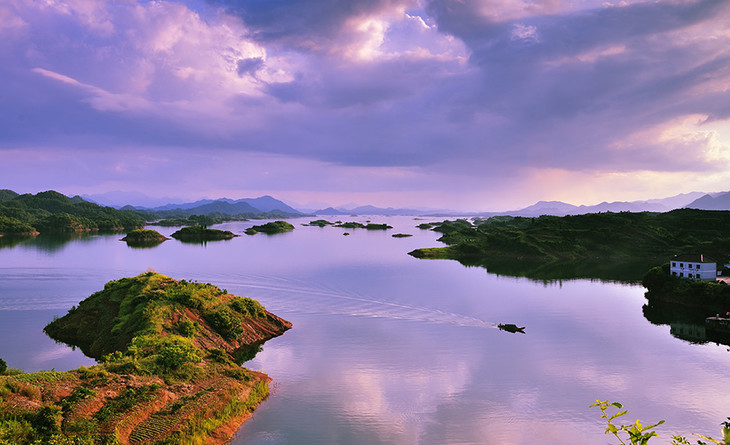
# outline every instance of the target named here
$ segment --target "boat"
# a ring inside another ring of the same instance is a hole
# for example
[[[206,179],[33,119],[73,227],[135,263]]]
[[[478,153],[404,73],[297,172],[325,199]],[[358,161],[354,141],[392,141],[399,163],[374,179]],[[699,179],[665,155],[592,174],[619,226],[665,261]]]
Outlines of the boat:
[[[525,327],[523,326],[518,326],[514,324],[503,324],[501,323],[496,326],[501,330],[508,331],[508,332],[515,333],[519,332],[521,333],[525,333],[524,331]]]

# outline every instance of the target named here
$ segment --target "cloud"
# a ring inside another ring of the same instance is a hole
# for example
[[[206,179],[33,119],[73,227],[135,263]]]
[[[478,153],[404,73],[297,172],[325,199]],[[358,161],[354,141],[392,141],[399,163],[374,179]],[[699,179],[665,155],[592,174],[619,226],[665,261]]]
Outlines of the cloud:
[[[263,57],[251,57],[249,58],[239,59],[237,62],[237,72],[239,76],[250,75],[255,76],[258,71],[263,68],[265,63]]]
[[[434,190],[422,182],[430,173],[448,183],[480,188],[482,194],[541,172],[565,171],[576,177],[653,172],[675,175],[704,173],[717,177],[728,167],[730,136],[724,128],[730,116],[730,26],[724,18],[730,14],[730,3],[714,0],[605,3],[601,1],[411,0],[342,1],[326,0],[304,1],[112,2],[79,0],[38,3],[13,0],[0,4],[0,98],[14,106],[0,108],[0,149],[114,150],[141,147],[154,152],[173,147],[181,157],[193,159],[202,152],[306,160],[318,168],[419,171],[398,189]]]

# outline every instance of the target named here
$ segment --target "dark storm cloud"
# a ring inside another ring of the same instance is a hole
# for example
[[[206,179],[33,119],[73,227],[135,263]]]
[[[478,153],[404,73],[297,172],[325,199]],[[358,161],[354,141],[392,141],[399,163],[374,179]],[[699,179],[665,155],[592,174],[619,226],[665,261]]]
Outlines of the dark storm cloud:
[[[346,22],[352,18],[367,16],[403,3],[404,0],[226,0],[208,0],[211,4],[224,7],[228,12],[240,16],[251,30],[251,35],[261,42],[276,42],[303,50],[321,50],[337,44],[336,40],[340,35]]]
[[[237,61],[237,72],[239,76],[250,75],[255,76],[257,72],[264,67],[265,63],[264,59],[261,57],[251,58],[241,59]]]
[[[661,166],[664,158],[626,156],[626,152],[615,152],[605,148],[617,138],[683,114],[704,113],[715,115],[718,102],[714,96],[699,102],[691,91],[714,77],[725,78],[729,76],[726,50],[683,42],[666,36],[729,13],[728,2],[708,0],[688,4],[647,3],[541,17],[528,17],[510,22],[496,22],[479,14],[476,2],[431,2],[428,9],[436,18],[441,30],[461,38],[472,51],[470,62],[479,69],[481,82],[463,104],[464,110],[489,111],[508,119],[509,123],[499,131],[490,133],[494,140],[510,145],[514,160],[574,168],[611,164],[615,167],[627,168],[630,161],[640,168]],[[528,147],[551,146],[549,159],[535,159]],[[531,38],[519,38],[514,31],[517,25],[533,28]],[[701,159],[690,156],[684,167],[699,168],[706,166]],[[641,150],[660,151],[658,147],[643,146]],[[668,165],[675,161],[667,159],[666,168],[673,170],[679,166]]]

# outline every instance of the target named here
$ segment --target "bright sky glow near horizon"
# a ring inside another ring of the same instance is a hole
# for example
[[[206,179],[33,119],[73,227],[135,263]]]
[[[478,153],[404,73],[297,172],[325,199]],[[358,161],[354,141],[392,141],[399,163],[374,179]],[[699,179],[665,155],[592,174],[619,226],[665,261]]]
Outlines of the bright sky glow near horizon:
[[[517,209],[541,200],[559,200],[575,204],[660,198],[693,191],[715,192],[730,190],[730,3],[726,0],[210,0],[206,1],[0,0],[0,187],[27,194],[50,189],[73,195],[122,191],[191,201],[202,198],[246,198],[268,194],[290,203],[338,205],[351,202],[386,207],[424,207],[482,211]]]

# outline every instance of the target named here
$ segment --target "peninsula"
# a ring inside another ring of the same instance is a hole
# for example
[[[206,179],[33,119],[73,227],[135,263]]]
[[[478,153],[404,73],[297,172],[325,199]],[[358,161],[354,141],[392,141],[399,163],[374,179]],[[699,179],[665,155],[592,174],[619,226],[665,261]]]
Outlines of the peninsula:
[[[237,363],[237,357],[249,357],[251,349],[291,328],[291,323],[268,312],[255,300],[235,296],[213,285],[174,279],[151,271],[139,276],[112,281],[45,328],[45,332],[54,339],[80,348],[86,354],[99,360],[100,364],[66,372],[48,371],[27,374],[9,373],[0,376],[0,424],[12,426],[9,439],[14,443],[110,443],[131,444],[154,443],[225,443],[268,393],[269,378],[264,374],[246,370]]]
[[[423,248],[408,253],[414,257],[429,259],[454,259],[468,265],[484,267],[496,273],[542,279],[583,278],[598,278],[610,280],[639,282],[646,270],[682,252],[703,252],[721,261],[728,260],[730,253],[730,211],[710,211],[690,209],[680,209],[664,213],[641,212],[601,213],[558,217],[554,216],[542,216],[534,218],[499,216],[483,219],[447,221],[434,224],[432,230],[443,233],[439,239],[447,247]]]

